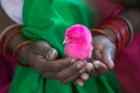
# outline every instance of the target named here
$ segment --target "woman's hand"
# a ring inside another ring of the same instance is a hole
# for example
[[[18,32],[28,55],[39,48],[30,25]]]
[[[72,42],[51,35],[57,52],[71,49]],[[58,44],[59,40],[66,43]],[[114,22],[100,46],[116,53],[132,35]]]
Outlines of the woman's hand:
[[[76,79],[80,76],[80,71],[81,73],[80,69],[84,66],[84,62],[82,62],[78,61],[73,63],[71,62],[72,60],[67,58],[65,59],[57,59],[58,57],[57,51],[49,46],[46,42],[42,41],[38,41],[38,42],[33,43],[22,48],[21,48],[20,52],[20,56],[26,60],[28,61],[32,68],[33,68],[43,76],[46,78],[49,78],[58,80],[62,82],[63,83],[67,83]]]
[[[93,38],[94,42],[93,40],[94,44],[93,59],[95,61],[92,61],[92,64],[90,63],[87,64],[87,69],[90,73],[91,74],[95,76],[101,74],[103,74],[107,72],[111,69],[114,68],[114,62],[113,60],[115,55],[116,49],[115,45],[106,37],[104,36],[99,35],[101,36],[94,36]]]
[[[95,76],[106,73],[107,72],[111,69],[114,68],[114,64],[113,60],[115,55],[116,48],[115,46],[107,37],[103,36],[94,36],[93,39],[94,45],[93,58],[90,60],[88,60],[93,62],[91,63],[92,62],[87,62],[83,68],[86,68],[86,71],[82,73],[81,74],[80,78],[78,80],[77,78],[77,83],[80,85],[84,85],[84,83],[87,79],[88,81],[89,75],[89,74]]]

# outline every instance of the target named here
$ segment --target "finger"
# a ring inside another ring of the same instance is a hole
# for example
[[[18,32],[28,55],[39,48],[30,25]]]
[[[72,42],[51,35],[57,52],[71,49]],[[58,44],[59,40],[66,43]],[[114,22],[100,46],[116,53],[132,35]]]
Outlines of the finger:
[[[45,58],[47,54],[51,47],[50,46],[47,42],[43,41],[38,41],[34,43],[33,42],[31,49],[34,54],[43,56]]]
[[[31,64],[33,67],[34,68],[39,72],[44,72],[49,71],[47,72],[52,71],[54,71],[55,72],[67,67],[69,67],[71,65],[71,61],[70,63],[71,59],[65,58],[67,59],[61,59],[53,61],[48,61],[43,57],[39,55],[35,55],[31,54],[33,55],[28,57],[31,57],[29,58],[30,60],[29,61],[33,62]]]
[[[55,77],[56,73],[54,72],[42,72],[41,74],[44,78],[49,79],[57,79],[56,75]]]
[[[92,63],[88,63],[87,62],[86,67],[87,72],[91,72],[93,68],[93,64]]]
[[[95,62],[91,63],[87,63],[86,68],[88,73],[89,71],[90,75],[97,76],[97,72],[93,64]]]
[[[103,58],[102,57],[102,50],[104,46],[102,43],[103,42],[96,42],[99,40],[96,41],[97,38],[94,38],[96,43],[95,46],[94,50],[93,51],[93,57],[98,60],[99,59]]]
[[[69,67],[62,70],[57,74],[58,78],[62,79],[62,81],[67,79],[77,73],[79,73],[80,76],[80,71],[83,67],[84,66],[84,62],[78,61],[80,62],[75,62],[74,64]],[[62,77],[63,75],[63,79]],[[77,76],[77,75],[76,74],[76,76]]]
[[[46,78],[49,79],[49,78],[52,79],[56,79],[61,81],[59,82],[66,83],[67,83],[72,81],[76,79],[80,76],[80,73],[79,72],[75,72],[72,76],[68,77],[65,79],[65,75],[61,75],[61,74],[60,72],[58,77],[58,72],[42,72],[41,75]],[[56,75],[57,75],[57,76],[56,77]]]
[[[83,86],[84,85],[84,81],[81,79],[77,79],[76,81],[79,86]]]
[[[80,75],[82,76],[80,76],[83,81],[85,81],[89,79],[89,74],[85,72]]]
[[[104,49],[105,51],[103,53],[103,63],[105,63],[109,69],[115,68],[114,67],[114,63],[113,59],[115,52],[114,54],[114,49],[111,47],[107,47],[107,45]]]
[[[94,54],[94,58],[97,60],[102,58],[102,56],[101,49],[97,49],[93,52],[96,52]]]
[[[63,80],[60,81],[63,83],[68,83],[72,81],[77,79],[80,75],[80,73],[78,72],[69,77]]]
[[[59,59],[54,61],[42,62],[42,63],[43,68],[46,68],[46,71],[56,71],[54,72],[58,71],[57,72],[65,68],[67,68],[72,65],[71,60],[73,59],[66,58],[64,59]]]
[[[103,74],[107,72],[108,70],[107,66],[103,63],[99,61],[94,61],[93,64],[98,74]]]
[[[53,60],[56,59],[58,57],[58,54],[57,51],[54,48],[51,48],[51,46],[47,42],[44,42],[44,41],[38,41],[32,45],[33,46],[32,52],[33,51],[33,53],[35,53],[36,55],[40,55],[47,59],[47,60]],[[31,48],[32,48],[32,47]]]
[[[33,68],[38,72],[43,72],[46,68],[45,66],[44,68],[44,64],[48,64],[47,63],[46,59],[42,56],[38,55],[35,55],[31,53],[32,54],[30,54],[27,56],[28,60],[29,61],[32,68]],[[50,69],[48,66],[47,68]]]
[[[51,61],[58,58],[58,54],[56,50],[57,49],[51,48],[50,49],[47,54],[46,57],[47,60]]]

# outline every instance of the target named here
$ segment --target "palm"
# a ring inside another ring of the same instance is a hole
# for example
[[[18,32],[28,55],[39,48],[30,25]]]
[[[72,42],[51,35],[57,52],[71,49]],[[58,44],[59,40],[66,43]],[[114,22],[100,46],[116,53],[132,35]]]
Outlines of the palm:
[[[104,36],[96,36],[92,38],[94,39],[93,40],[94,44],[92,45],[94,45],[93,58],[94,59],[93,64],[95,71],[92,71],[93,73],[94,76],[95,74],[95,72],[101,74],[99,73],[104,73],[108,71],[108,70],[113,68],[114,67],[114,63],[113,61],[116,49],[115,45],[106,37]]]

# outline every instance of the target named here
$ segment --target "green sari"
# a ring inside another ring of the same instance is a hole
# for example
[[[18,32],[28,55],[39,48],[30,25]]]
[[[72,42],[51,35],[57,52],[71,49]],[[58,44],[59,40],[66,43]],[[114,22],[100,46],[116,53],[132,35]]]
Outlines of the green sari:
[[[25,37],[33,41],[41,40],[45,40],[46,41],[53,47],[58,50],[60,56],[64,58],[64,46],[62,42],[63,42],[64,38],[64,33],[65,29],[72,25],[77,24],[81,24],[85,25],[90,28],[91,28],[96,24],[97,20],[96,16],[95,11],[91,11],[87,4],[82,0],[24,0],[23,19],[24,26],[22,32]],[[87,81],[86,81],[85,85],[81,87],[81,86],[77,85],[74,81],[70,83],[66,84],[63,84],[56,80],[43,78],[42,76],[31,68],[27,68],[19,65],[17,65],[16,70],[11,87],[9,93],[73,93],[73,87],[75,87],[77,92],[80,93],[120,93],[120,88],[117,80],[115,75],[112,71],[104,75],[97,77],[92,77]]]

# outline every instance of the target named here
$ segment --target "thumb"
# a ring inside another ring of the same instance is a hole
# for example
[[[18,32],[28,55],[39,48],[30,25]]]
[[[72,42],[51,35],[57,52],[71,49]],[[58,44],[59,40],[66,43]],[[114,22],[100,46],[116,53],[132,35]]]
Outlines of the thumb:
[[[50,61],[58,58],[58,53],[56,49],[52,48],[50,48],[46,56],[46,59]]]
[[[109,47],[106,49],[105,50],[103,53],[103,61],[107,66],[109,69],[115,68],[114,67],[114,61],[113,60],[115,56],[115,51],[113,47]]]
[[[44,57],[45,59],[49,60],[53,60],[57,58],[58,56],[58,55],[57,51],[53,48],[51,48],[51,47],[47,42],[43,41],[36,41],[38,42],[34,42],[32,45],[31,49],[34,54],[40,55]]]

